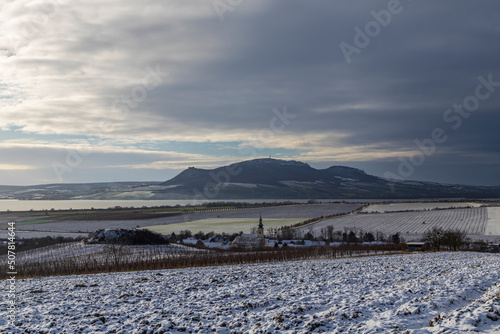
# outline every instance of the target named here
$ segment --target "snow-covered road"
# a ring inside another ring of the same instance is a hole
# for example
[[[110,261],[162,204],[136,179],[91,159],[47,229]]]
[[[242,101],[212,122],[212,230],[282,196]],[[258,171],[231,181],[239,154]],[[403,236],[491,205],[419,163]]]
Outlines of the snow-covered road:
[[[0,313],[0,329],[14,333],[106,333],[305,333],[313,332],[346,333],[458,333],[466,332],[500,333],[500,254],[454,252],[383,256],[344,259],[299,261],[294,262],[122,273],[18,280],[18,304],[16,327],[9,327],[6,322],[6,305],[2,302]],[[2,281],[0,287],[4,292],[7,288],[7,281]]]

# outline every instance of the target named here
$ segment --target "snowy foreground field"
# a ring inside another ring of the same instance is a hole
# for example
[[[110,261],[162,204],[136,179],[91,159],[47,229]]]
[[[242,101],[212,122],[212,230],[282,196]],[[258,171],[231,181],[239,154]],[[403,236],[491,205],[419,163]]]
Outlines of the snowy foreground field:
[[[0,332],[17,333],[270,333],[305,333],[314,332],[343,333],[460,333],[467,332],[500,333],[500,255],[494,254],[455,252],[451,253],[439,253],[400,255],[264,264],[107,274],[18,280],[18,298],[17,327],[7,327],[4,302],[0,311]],[[0,287],[5,291],[8,282],[2,281]]]

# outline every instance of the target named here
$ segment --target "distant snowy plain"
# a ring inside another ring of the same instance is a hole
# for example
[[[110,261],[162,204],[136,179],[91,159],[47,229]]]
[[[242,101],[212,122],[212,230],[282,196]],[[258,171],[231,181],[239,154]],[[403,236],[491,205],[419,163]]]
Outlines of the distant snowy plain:
[[[462,252],[442,252],[325,260],[316,260],[263,264],[74,276],[17,280],[18,305],[16,327],[9,327],[6,322],[6,308],[3,300],[0,312],[0,332],[17,333],[318,333],[322,332],[333,333],[500,333],[500,254]],[[0,287],[4,292],[7,288],[7,281],[1,281]]]

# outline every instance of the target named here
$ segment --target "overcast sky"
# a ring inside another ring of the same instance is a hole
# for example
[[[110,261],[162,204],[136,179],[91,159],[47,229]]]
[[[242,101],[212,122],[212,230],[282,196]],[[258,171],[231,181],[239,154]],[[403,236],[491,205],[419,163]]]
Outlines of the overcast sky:
[[[90,0],[82,1],[60,0],[3,0],[0,5],[0,184],[33,184],[59,182],[128,181],[167,180],[189,166],[209,168],[258,157],[300,160],[320,169],[339,164],[364,169],[367,173],[394,178],[483,185],[500,185],[500,1],[442,0],[360,1],[302,0]]]

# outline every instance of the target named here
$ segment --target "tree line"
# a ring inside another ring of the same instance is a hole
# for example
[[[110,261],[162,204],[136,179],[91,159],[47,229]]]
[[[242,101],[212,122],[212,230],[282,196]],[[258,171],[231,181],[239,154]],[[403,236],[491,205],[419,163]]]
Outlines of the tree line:
[[[456,251],[461,249],[469,245],[470,241],[465,231],[457,229],[449,229],[445,230],[438,227],[434,227],[427,231],[424,236],[423,241],[427,243],[429,246],[438,251],[442,249],[452,250]]]

